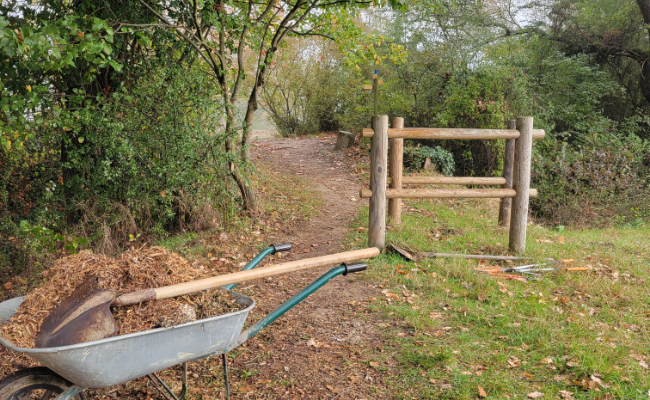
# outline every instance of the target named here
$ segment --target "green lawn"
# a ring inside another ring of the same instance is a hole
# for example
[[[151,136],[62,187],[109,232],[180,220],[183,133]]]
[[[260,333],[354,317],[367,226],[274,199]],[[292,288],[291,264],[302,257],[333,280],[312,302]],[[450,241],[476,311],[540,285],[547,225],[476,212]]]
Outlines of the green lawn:
[[[373,354],[368,361],[374,368],[390,370],[394,398],[469,399],[481,398],[500,399],[542,398],[549,399],[648,399],[650,354],[649,340],[650,300],[648,285],[650,261],[650,227],[557,231],[532,223],[528,225],[527,254],[538,261],[547,258],[576,259],[571,266],[589,266],[590,272],[547,273],[528,283],[495,279],[473,269],[479,265],[476,260],[448,259],[425,259],[413,264],[393,254],[385,254],[372,261],[366,280],[381,289],[382,294],[369,307],[384,317],[380,325],[385,341],[384,351]],[[401,226],[388,229],[386,242],[405,246],[417,251],[476,254],[507,254],[508,232],[497,227],[497,200],[406,200]],[[355,229],[352,245],[360,247],[366,244],[366,231]],[[367,206],[353,226],[367,228]],[[522,265],[518,263],[493,265]]]

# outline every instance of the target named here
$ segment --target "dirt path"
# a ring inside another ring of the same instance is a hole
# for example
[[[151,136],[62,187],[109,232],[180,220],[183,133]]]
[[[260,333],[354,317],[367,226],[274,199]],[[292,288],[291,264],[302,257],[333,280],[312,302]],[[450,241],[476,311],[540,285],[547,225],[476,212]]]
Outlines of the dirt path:
[[[380,341],[372,320],[363,317],[367,302],[377,292],[357,276],[340,277],[333,280],[260,333],[243,348],[247,350],[236,357],[231,366],[239,377],[234,379],[235,398],[256,398],[347,399],[382,398],[381,376],[365,362],[363,355]],[[296,225],[281,235],[271,238],[278,242],[291,242],[294,248],[286,258],[290,260],[328,254],[344,250],[341,244],[348,231],[350,223],[356,216],[362,203],[358,197],[358,190],[361,185],[356,176],[347,169],[342,154],[333,154],[334,139],[329,137],[302,139],[265,139],[257,142],[254,152],[255,158],[271,168],[279,180],[286,175],[298,175],[313,183],[315,192],[323,198],[324,205],[311,220]],[[251,289],[258,304],[258,315],[265,314],[325,272],[326,268],[271,279]]]

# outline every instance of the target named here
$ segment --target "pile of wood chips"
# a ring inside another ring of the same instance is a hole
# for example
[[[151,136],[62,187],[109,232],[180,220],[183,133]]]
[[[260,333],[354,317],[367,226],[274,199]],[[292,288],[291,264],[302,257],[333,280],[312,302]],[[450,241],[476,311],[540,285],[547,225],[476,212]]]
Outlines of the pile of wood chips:
[[[99,278],[99,286],[103,289],[111,289],[123,294],[144,289],[160,287],[189,281],[207,276],[205,270],[192,267],[188,262],[178,255],[160,247],[153,247],[125,252],[118,259],[85,251],[58,260],[50,270],[44,272],[47,281],[29,294],[16,313],[8,322],[0,326],[0,334],[9,339],[17,346],[25,348],[33,348],[35,335],[39,330],[42,322],[52,309],[73,292],[75,288],[88,278],[95,276]],[[162,326],[166,327],[235,311],[244,307],[232,301],[232,297],[220,288],[180,297],[147,302],[141,304],[124,307],[117,307],[112,310],[121,335],[147,330]]]

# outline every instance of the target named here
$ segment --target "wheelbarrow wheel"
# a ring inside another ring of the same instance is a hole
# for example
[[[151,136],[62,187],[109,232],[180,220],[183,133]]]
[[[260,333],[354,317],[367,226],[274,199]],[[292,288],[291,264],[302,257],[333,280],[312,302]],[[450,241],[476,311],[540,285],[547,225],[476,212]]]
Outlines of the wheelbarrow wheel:
[[[46,367],[39,367],[20,370],[0,381],[0,400],[52,400],[74,385]],[[79,393],[73,400],[86,400],[84,393]]]

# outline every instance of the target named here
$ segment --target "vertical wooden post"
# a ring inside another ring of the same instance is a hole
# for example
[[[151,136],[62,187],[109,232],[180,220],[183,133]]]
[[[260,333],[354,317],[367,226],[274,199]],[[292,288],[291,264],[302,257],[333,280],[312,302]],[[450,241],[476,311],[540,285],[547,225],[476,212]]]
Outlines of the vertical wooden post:
[[[378,70],[374,70],[374,74],[372,75],[373,93],[373,116],[377,116],[378,112],[378,105],[377,107],[378,100],[378,96],[379,84],[378,75],[379,71]]]
[[[389,174],[391,178],[390,189],[402,189],[403,161],[403,154],[404,138],[396,138],[390,140],[390,147]],[[388,214],[391,220],[391,223],[397,225],[401,224],[401,218],[402,200],[398,198],[388,200]],[[404,129],[404,119],[401,117],[394,117],[391,122],[392,129]]]
[[[529,204],[529,195],[532,151],[532,141],[533,117],[519,117],[516,121],[516,127],[520,134],[519,138],[515,142],[514,172],[513,181],[513,188],[516,192],[514,199],[513,197],[509,238],[509,248],[512,252],[520,254],[525,253],[526,245],[526,238],[527,220]]]
[[[513,175],[515,146],[515,139],[507,139],[505,147],[503,166],[503,178],[505,178],[506,182],[503,186],[504,189],[513,189]],[[511,213],[512,198],[502,198],[501,200],[498,219],[498,225],[504,227],[510,227]],[[506,124],[507,129],[516,129],[516,120],[508,120]]]
[[[387,176],[388,124],[388,115],[373,116],[373,123],[374,135],[371,142],[370,173],[370,187],[372,194],[369,205],[369,214],[368,247],[385,248],[386,216],[386,196],[385,198]]]

